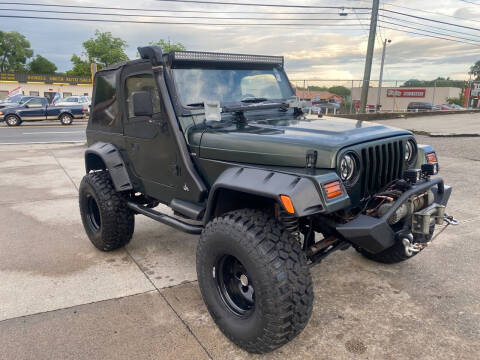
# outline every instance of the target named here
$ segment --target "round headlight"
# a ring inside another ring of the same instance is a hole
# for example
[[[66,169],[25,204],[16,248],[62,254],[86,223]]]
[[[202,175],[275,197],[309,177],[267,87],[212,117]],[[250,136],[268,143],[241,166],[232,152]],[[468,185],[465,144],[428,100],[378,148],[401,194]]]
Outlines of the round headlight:
[[[339,175],[342,181],[345,182],[350,182],[355,178],[357,171],[357,165],[355,157],[351,154],[347,153],[342,156],[340,160],[339,167]]]
[[[408,140],[405,144],[405,161],[408,163],[410,163],[413,159],[415,151],[415,147],[414,143],[410,140]]]

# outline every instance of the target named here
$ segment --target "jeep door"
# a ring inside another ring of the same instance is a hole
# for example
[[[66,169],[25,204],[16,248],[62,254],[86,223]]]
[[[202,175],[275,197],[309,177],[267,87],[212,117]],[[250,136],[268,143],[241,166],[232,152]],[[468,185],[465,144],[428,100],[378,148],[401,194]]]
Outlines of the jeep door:
[[[44,98],[32,98],[25,103],[23,108],[18,113],[22,120],[46,120],[46,112],[47,100]]]
[[[176,148],[169,127],[153,74],[150,65],[148,70],[132,72],[127,69],[123,82],[125,104],[124,115],[124,131],[127,152],[134,171],[142,181],[148,193],[160,200],[168,201],[172,199],[175,188],[176,154]],[[135,116],[133,109],[132,94],[146,90],[151,96],[153,111],[153,116]]]

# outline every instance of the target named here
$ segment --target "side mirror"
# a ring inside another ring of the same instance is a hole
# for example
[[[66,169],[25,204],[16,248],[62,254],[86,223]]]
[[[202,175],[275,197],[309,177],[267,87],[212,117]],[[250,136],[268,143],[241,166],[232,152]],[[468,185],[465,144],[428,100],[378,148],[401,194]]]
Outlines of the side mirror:
[[[135,117],[144,116],[151,117],[153,114],[153,106],[151,96],[149,92],[145,91],[141,91],[132,93],[133,111]]]

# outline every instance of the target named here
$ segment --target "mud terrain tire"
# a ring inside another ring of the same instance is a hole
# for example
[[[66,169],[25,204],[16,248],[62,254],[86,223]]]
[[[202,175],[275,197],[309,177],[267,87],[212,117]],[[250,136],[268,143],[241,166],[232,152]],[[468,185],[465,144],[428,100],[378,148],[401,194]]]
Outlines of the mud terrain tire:
[[[305,256],[298,242],[272,216],[257,210],[246,209],[233,211],[214,219],[208,223],[202,233],[198,244],[196,261],[198,280],[202,296],[212,317],[224,334],[234,343],[249,352],[256,353],[266,353],[282,346],[299,334],[307,324],[312,312],[313,298],[312,280]],[[240,298],[243,293],[247,300]]]
[[[103,251],[111,251],[124,246],[129,242],[133,234],[134,228],[134,214],[127,206],[125,199],[114,188],[108,171],[97,171],[85,175],[81,182],[79,190],[79,203],[82,221],[88,236],[94,246]]]

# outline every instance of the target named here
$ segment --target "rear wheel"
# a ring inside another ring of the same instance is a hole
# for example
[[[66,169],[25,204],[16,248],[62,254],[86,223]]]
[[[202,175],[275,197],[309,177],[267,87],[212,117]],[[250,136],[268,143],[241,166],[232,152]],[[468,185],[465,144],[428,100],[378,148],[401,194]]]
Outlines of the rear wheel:
[[[19,126],[21,123],[22,122],[18,116],[14,115],[8,115],[5,119],[6,124],[9,126]]]
[[[134,214],[127,206],[125,199],[114,188],[108,171],[99,171],[87,174],[82,180],[79,190],[79,203],[82,220],[84,226],[87,234],[94,246],[103,251],[110,251],[122,247],[128,243],[133,235],[134,227]]]
[[[73,119],[72,115],[68,114],[65,113],[60,116],[60,121],[62,125],[71,125],[73,121]]]
[[[265,213],[255,210],[237,210],[218,217],[208,223],[201,235],[197,249],[197,272],[200,289],[208,310],[222,332],[233,342],[245,350],[255,353],[265,353],[273,350],[290,341],[304,329],[312,313],[313,299],[312,281],[307,262],[298,242],[272,217]]]

